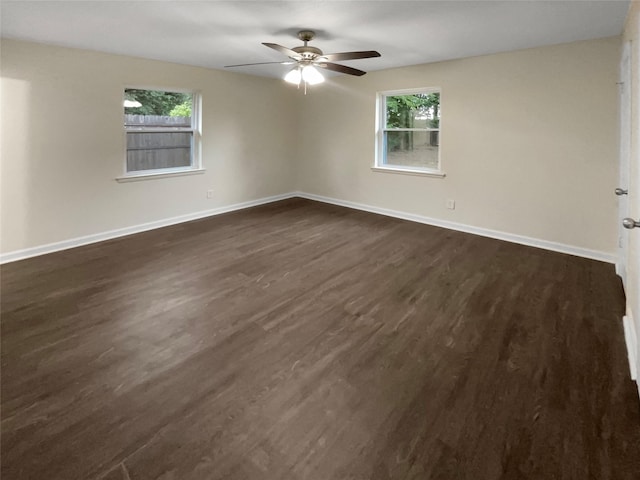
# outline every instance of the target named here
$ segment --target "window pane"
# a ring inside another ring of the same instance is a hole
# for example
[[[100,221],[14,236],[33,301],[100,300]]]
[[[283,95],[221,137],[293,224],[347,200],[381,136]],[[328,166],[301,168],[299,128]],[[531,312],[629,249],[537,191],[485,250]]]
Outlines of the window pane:
[[[124,89],[124,125],[127,132],[127,172],[164,169],[189,168],[193,166],[193,133],[192,114],[194,94],[158,90]]]
[[[433,93],[424,93],[407,95],[385,96],[386,124],[386,128],[439,128],[440,112],[440,95],[437,91]]]
[[[407,167],[430,168],[437,169],[439,156],[439,131],[388,131],[384,133],[385,153],[385,164],[390,165]]]
[[[127,132],[127,171],[137,171],[191,166],[192,162],[191,148],[192,142],[192,132],[139,132]]]
[[[125,89],[125,93],[124,113],[128,115],[151,116],[182,117],[190,117],[192,109],[193,97],[192,93],[185,93],[153,90],[133,89]]]

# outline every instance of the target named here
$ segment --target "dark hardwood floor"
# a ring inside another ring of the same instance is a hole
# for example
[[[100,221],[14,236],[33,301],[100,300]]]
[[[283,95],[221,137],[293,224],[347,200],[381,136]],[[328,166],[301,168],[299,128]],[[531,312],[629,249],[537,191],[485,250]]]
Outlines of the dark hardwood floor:
[[[181,480],[488,479],[634,479],[640,479],[640,401],[630,379],[622,330],[623,294],[612,265],[299,199],[295,199],[9,264],[1,268],[2,399],[2,478],[7,480],[144,479]]]

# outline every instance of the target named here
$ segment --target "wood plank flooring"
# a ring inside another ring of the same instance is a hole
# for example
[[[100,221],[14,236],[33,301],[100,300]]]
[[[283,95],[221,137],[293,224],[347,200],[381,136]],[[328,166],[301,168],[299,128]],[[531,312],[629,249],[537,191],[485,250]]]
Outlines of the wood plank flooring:
[[[622,330],[623,294],[612,265],[300,199],[294,199],[5,265],[1,268],[2,332],[2,479],[177,480],[484,479],[640,479],[640,402],[629,376]]]

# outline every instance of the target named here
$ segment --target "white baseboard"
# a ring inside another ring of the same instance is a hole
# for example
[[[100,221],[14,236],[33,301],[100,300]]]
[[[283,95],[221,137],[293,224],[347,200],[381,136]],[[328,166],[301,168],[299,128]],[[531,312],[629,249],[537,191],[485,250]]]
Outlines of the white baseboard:
[[[610,253],[582,248],[555,242],[528,237],[454,222],[383,208],[302,192],[296,192],[296,196],[308,199],[351,208],[430,225],[492,238],[553,251],[597,260],[614,264],[616,260],[616,256]]]
[[[636,381],[638,380],[638,362],[640,353],[638,350],[638,337],[632,317],[628,315],[623,317],[623,321],[624,333],[628,355],[631,378]]]
[[[230,212],[298,196],[293,193],[286,193],[235,204],[178,216],[147,223],[75,238],[21,250],[0,254],[0,264],[7,263],[45,254],[51,253],[89,244],[138,233],[163,227]]]
[[[216,208],[115,230],[90,235],[30,248],[6,253],[0,255],[0,264],[7,263],[45,254],[155,229],[207,217],[295,197],[299,197],[397,218],[478,235],[549,250],[602,261],[615,264],[616,257],[612,254],[508,233],[433,218],[394,210],[387,209],[298,191]]]

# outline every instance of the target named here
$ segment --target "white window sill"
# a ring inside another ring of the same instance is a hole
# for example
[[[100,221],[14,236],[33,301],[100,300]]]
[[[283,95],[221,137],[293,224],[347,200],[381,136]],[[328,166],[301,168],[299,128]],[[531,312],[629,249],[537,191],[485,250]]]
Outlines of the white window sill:
[[[173,171],[158,171],[154,172],[130,174],[115,178],[115,180],[120,183],[141,181],[162,178],[201,174],[205,173],[206,169],[200,168],[196,169]]]
[[[437,170],[416,169],[393,167],[384,167],[374,166],[370,169],[375,172],[386,173],[399,174],[419,176],[423,176],[439,178],[443,178],[447,175],[444,172]]]

